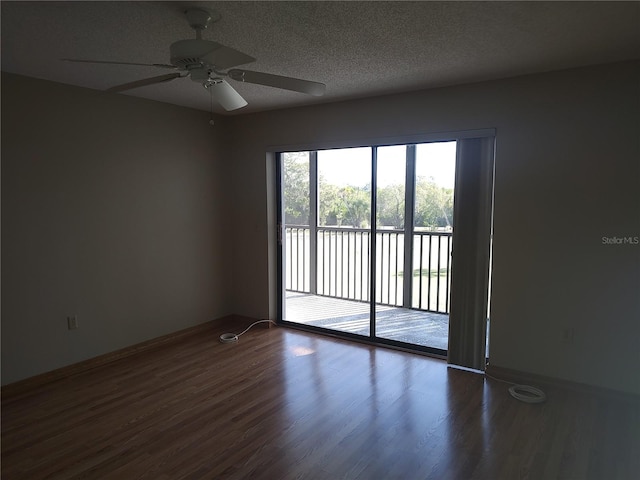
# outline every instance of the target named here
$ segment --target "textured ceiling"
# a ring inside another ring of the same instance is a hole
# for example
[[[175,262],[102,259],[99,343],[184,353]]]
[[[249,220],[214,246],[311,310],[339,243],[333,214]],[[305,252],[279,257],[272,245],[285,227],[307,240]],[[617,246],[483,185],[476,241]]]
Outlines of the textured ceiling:
[[[327,85],[326,96],[318,98],[258,85],[231,83],[250,104],[233,114],[386,94],[631,59],[640,57],[640,2],[223,2],[1,2],[2,70],[98,90],[167,72],[153,67],[61,63],[60,58],[70,58],[149,63],[168,63],[170,43],[195,36],[181,13],[189,6],[206,7],[222,16],[202,37],[232,47],[259,59],[244,68],[323,82]],[[126,94],[204,110],[210,109],[209,96],[202,86],[185,78],[173,82],[134,89]],[[224,113],[217,105],[214,111]]]

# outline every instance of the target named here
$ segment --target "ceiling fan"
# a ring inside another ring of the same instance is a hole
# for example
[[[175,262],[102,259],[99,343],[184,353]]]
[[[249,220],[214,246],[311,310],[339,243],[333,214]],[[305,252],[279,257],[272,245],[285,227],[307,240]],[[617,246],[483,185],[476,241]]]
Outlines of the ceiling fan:
[[[177,41],[170,45],[170,64],[153,64],[75,59],[61,59],[68,62],[147,66],[176,70],[175,72],[127,83],[109,88],[107,92],[119,92],[149,85],[171,81],[177,78],[189,77],[193,81],[200,83],[209,91],[212,97],[228,112],[247,106],[246,100],[226,81],[225,77],[235,81],[263,85],[322,97],[327,87],[322,83],[283,76],[235,68],[236,66],[254,62],[256,59],[239,51],[212,41],[202,39],[202,31],[206,29],[212,20],[211,12],[203,9],[189,9],[184,12],[189,24],[196,32],[196,38]]]

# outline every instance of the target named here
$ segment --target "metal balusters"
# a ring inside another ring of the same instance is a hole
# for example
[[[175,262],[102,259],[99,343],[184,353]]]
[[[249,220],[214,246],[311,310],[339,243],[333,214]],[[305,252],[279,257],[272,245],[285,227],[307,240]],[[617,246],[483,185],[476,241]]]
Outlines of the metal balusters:
[[[441,248],[441,236],[438,236],[438,250],[437,255],[438,253],[437,272],[436,302],[436,306],[435,310],[439,312],[440,296],[440,282]]]
[[[396,276],[394,295],[395,304],[398,305],[398,255],[400,252],[400,248],[398,248],[398,235],[396,232],[396,249],[395,247],[396,255],[396,259],[395,278]]]
[[[290,226],[285,227],[286,248],[285,257],[289,264],[287,269],[286,288],[292,291],[309,293],[310,284],[316,284],[318,294],[340,298],[363,301],[369,301],[369,286],[371,281],[369,264],[370,248],[370,230],[344,227],[317,227],[317,259],[309,258],[312,249],[309,226]],[[442,313],[449,313],[451,253],[451,232],[414,232],[415,257],[419,266],[419,277],[416,282],[417,292],[412,288],[416,301],[410,301],[411,308]],[[402,301],[398,292],[403,282],[413,282],[413,271],[403,271],[401,280],[399,266],[404,254],[399,245],[404,244],[403,235],[400,231],[377,231],[379,246],[377,258],[378,268],[378,285],[375,302],[385,305],[400,306]],[[307,265],[317,261],[316,279],[307,278],[311,270]]]
[[[390,273],[391,267],[391,234],[388,234],[388,240],[387,247],[388,245],[387,266],[387,304],[391,304],[390,291],[391,293],[391,277]]]
[[[448,255],[447,254],[446,280],[446,285],[445,308],[445,312],[448,313],[449,311],[449,305],[450,293],[449,295],[450,287],[450,273],[451,251],[451,236],[447,236],[447,249]]]
[[[431,294],[431,275],[432,253],[432,237],[433,236],[429,235],[428,261],[428,273],[427,302],[427,306],[426,310],[431,310],[431,304],[430,300]]]
[[[420,240],[419,263],[420,267],[419,272],[419,294],[418,309],[422,308],[422,289],[423,267],[423,256],[424,240],[424,236],[420,236]],[[411,281],[413,281],[413,272],[410,272],[411,277]]]

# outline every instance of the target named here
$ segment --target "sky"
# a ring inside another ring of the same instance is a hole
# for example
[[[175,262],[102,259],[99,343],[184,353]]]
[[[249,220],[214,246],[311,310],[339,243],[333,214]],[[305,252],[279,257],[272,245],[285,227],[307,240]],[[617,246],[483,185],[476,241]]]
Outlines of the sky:
[[[371,147],[318,151],[318,172],[330,183],[338,185],[346,185],[363,186],[371,182]],[[437,185],[447,188],[453,188],[454,184],[456,147],[456,141],[419,144],[416,148],[416,176],[433,177]],[[382,187],[394,184],[405,184],[405,145],[398,146],[387,146],[378,148],[378,185]]]

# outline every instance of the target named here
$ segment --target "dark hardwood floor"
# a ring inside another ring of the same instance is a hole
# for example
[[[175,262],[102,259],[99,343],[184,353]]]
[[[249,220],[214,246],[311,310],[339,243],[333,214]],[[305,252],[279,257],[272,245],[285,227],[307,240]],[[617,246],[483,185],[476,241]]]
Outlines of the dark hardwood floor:
[[[540,405],[522,404],[509,396],[506,385],[477,374],[447,368],[442,360],[344,341],[289,329],[254,327],[235,344],[219,344],[220,333],[242,330],[243,324],[214,326],[209,334],[192,335],[177,342],[64,379],[2,401],[2,479],[265,479],[492,479],[636,479],[640,470],[640,406],[632,401],[590,397],[564,389],[547,389],[548,401]]]

